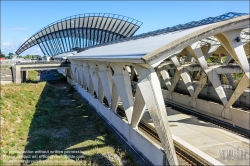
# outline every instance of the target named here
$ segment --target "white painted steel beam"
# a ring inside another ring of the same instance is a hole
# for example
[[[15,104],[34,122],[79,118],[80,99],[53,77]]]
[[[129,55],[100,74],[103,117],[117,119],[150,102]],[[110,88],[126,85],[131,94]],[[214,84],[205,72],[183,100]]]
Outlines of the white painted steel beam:
[[[206,73],[216,92],[224,106],[227,104],[228,100],[224,90],[222,86],[219,77],[217,72],[216,74],[216,71],[208,67],[207,63],[203,54],[200,46],[197,42],[193,44],[192,45],[187,47],[187,49],[191,55],[197,59],[197,61],[204,70]]]
[[[230,98],[228,102],[225,106],[222,112],[222,117],[229,119],[233,118],[231,116],[230,108],[235,102],[242,94],[247,88],[250,84],[249,79],[245,73],[244,75],[240,81],[234,92]]]
[[[99,70],[98,75],[99,73],[100,80],[102,84],[102,88],[103,87],[106,98],[107,98],[109,107],[111,108],[112,98],[112,72],[109,66],[109,65],[104,64],[102,63],[98,63]],[[116,111],[115,109],[114,111]]]
[[[130,76],[127,70],[126,69],[125,65],[110,63],[111,66],[114,71],[114,75],[113,76],[114,82],[122,102],[129,124],[131,123],[132,116],[134,104],[133,98],[131,85]]]
[[[220,41],[223,46],[228,52],[241,67],[242,69],[246,74],[249,80],[250,78],[250,70],[249,63],[247,59],[245,51],[243,45],[241,41],[236,41],[236,38],[241,36],[240,35],[241,29],[236,29],[238,30],[233,30],[222,33],[215,35],[216,38]]]
[[[134,108],[132,116],[131,125],[133,128],[137,128],[138,125],[141,119],[146,108],[146,105],[142,95],[141,92],[140,88],[137,85],[135,96]]]
[[[138,83],[138,87],[139,87],[146,105],[153,120],[154,125],[161,141],[162,146],[166,155],[169,165],[178,165],[178,162],[171,134],[166,111],[160,84],[159,80],[156,73],[153,68],[146,68],[139,66],[135,66],[137,72],[138,72],[140,77]]]

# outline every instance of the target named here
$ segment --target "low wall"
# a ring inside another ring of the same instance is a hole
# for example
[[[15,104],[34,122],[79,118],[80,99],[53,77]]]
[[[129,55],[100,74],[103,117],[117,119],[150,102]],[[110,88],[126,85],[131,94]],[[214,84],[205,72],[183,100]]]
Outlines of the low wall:
[[[139,131],[132,128],[127,122],[123,120],[118,116],[117,116],[115,112],[108,108],[96,99],[79,85],[69,78],[67,76],[67,80],[69,84],[74,85],[77,92],[84,98],[88,101],[91,106],[109,122],[109,124],[113,126],[126,140],[129,144],[142,154],[151,162],[155,165],[165,165],[165,154],[162,148],[158,145],[150,141],[144,134]]]
[[[228,119],[222,118],[222,115],[223,105],[209,101],[204,100],[200,99],[196,99],[196,108],[191,108],[194,109],[205,114],[221,120],[249,130],[250,128],[250,112],[242,110],[235,108],[230,108],[231,115],[231,119],[230,120]],[[173,102],[180,104],[189,108],[190,108],[191,99],[192,98],[187,95],[185,95],[178,93],[173,92],[172,99]],[[169,93],[168,90],[166,90],[162,89],[163,96],[166,100]]]
[[[216,92],[214,88],[211,83],[211,85],[203,87],[200,93],[199,92],[199,97],[204,97],[204,98],[208,97],[214,100],[214,101],[221,102],[221,101]],[[246,105],[244,106],[250,107],[250,93],[246,91],[241,95],[240,95],[238,99],[234,102],[237,104]],[[177,89],[178,87],[178,90],[187,94],[189,94],[189,93],[183,80],[179,80],[176,86]],[[233,89],[229,88],[224,88],[224,91],[228,99],[231,97],[234,91]],[[166,85],[165,84],[163,79],[161,77],[160,79],[162,87],[163,88],[167,89]],[[197,88],[198,84],[198,82],[193,82],[192,84],[195,90]],[[225,86],[229,86],[227,85],[222,85]]]

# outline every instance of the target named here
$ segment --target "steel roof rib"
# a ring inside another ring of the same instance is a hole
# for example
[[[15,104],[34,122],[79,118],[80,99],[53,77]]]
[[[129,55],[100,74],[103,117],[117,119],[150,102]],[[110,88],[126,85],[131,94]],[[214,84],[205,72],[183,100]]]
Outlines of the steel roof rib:
[[[124,16],[111,14],[112,13],[88,13],[82,15],[82,14],[64,18],[60,20],[54,22],[46,26],[38,31],[34,34],[26,41],[20,46],[16,52],[17,56],[23,52],[33,46],[38,44],[43,53],[47,53],[53,56],[57,54],[62,53],[62,46],[64,51],[70,52],[72,48],[82,46],[82,42],[84,47],[84,48],[102,43],[105,41],[110,41],[115,40],[116,36],[122,35],[116,32],[115,24],[118,20],[124,22],[124,26],[127,23],[131,24],[136,28],[135,33],[143,23],[137,20],[136,19],[137,23],[132,23],[122,18],[129,18]],[[107,27],[103,26],[103,29],[100,29],[102,23],[104,18],[106,18],[105,24],[110,25]],[[123,38],[129,37],[132,35],[128,34],[121,37]],[[45,49],[47,48],[42,44],[45,43],[49,52]],[[82,24],[80,23],[82,18]],[[64,43],[62,42],[64,37]],[[72,21],[74,22],[72,25]],[[133,29],[129,29],[130,31]]]

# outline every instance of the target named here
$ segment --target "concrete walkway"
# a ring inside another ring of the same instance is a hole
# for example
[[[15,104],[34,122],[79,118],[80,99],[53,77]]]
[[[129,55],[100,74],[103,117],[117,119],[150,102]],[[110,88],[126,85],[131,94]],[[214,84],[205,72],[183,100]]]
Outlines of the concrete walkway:
[[[193,152],[198,154],[201,158],[205,158],[208,162],[209,161],[215,165],[249,165],[249,139],[242,137],[238,135],[225,130],[213,124],[207,122],[201,121],[195,117],[181,113],[172,109],[167,106],[167,111],[169,123],[173,137],[173,140],[176,141],[184,146],[189,148]],[[152,121],[148,112],[146,111],[143,116],[143,120],[148,122],[151,125],[153,125]]]

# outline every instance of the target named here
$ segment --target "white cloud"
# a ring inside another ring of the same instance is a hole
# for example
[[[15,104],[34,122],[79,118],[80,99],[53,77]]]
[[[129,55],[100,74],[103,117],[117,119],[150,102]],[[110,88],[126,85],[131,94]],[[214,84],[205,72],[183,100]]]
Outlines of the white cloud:
[[[10,46],[11,44],[11,42],[2,42],[2,46]]]
[[[21,31],[25,31],[29,30],[29,29],[21,27],[5,27],[2,29],[10,30]]]
[[[28,49],[22,53],[20,54],[23,55],[28,55],[26,54],[35,55],[43,55],[42,51],[41,51],[39,46],[37,45],[34,46]]]
[[[20,27],[16,27],[11,29],[13,30],[26,31],[30,29]]]
[[[23,44],[23,41],[19,42],[2,42],[1,45],[1,50],[6,56],[9,52],[14,53],[15,53],[19,47]],[[35,46],[34,46],[28,49],[21,54],[21,55],[25,55],[29,54],[34,55],[43,55],[43,54],[38,45],[37,45]]]

